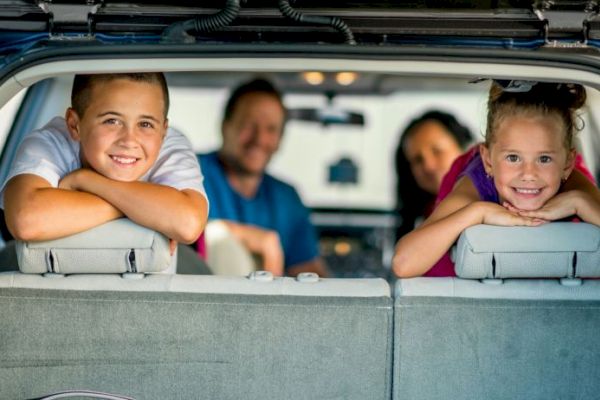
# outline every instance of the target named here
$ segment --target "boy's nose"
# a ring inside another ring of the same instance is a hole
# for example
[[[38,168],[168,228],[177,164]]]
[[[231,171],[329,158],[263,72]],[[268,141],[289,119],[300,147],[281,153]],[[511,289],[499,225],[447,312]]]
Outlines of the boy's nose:
[[[120,133],[120,135],[119,142],[123,144],[130,145],[136,142],[137,134],[137,133],[134,127],[132,127],[124,126]]]

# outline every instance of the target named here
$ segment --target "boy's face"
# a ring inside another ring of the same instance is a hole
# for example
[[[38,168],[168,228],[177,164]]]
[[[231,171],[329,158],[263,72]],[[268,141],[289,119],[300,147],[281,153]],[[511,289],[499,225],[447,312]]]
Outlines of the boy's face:
[[[167,121],[164,116],[163,94],[160,85],[124,79],[115,79],[107,82],[95,83],[92,88],[89,104],[82,117],[72,109],[67,110],[66,118],[71,136],[74,140],[80,141],[82,165],[93,170],[106,177],[120,181],[135,181],[142,177],[156,161],[167,127]]]

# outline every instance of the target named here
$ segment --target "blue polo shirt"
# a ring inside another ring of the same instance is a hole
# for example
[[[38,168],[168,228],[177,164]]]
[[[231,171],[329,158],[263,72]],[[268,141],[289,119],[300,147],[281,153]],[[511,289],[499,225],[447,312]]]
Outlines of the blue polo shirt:
[[[210,204],[209,219],[223,219],[257,226],[276,231],[279,235],[284,253],[285,268],[315,259],[319,255],[317,238],[314,228],[309,219],[309,212],[303,204],[297,192],[292,186],[277,179],[268,174],[264,175],[256,194],[254,198],[247,198],[241,195],[231,187],[225,175],[224,168],[218,157],[217,152],[197,155],[204,177],[204,185]]]

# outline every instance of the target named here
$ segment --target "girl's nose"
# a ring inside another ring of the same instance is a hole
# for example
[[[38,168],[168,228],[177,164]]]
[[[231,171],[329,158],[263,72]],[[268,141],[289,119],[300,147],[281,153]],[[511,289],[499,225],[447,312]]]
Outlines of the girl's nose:
[[[522,172],[522,179],[530,180],[538,178],[537,177],[537,168],[535,164],[536,163],[529,162],[525,162],[523,163]]]

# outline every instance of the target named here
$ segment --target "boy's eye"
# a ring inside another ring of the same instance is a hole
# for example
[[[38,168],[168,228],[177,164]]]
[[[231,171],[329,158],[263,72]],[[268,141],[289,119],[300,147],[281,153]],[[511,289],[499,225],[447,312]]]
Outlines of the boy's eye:
[[[119,121],[115,118],[109,118],[105,120],[104,119],[103,123],[109,125],[114,125],[119,123]]]
[[[140,123],[140,127],[145,128],[154,128],[154,124],[148,121],[141,121]]]
[[[520,159],[518,155],[514,154],[509,154],[506,156],[506,160],[510,162],[518,162]]]
[[[552,159],[551,157],[546,155],[541,155],[539,159],[540,163],[548,163],[552,161]]]

